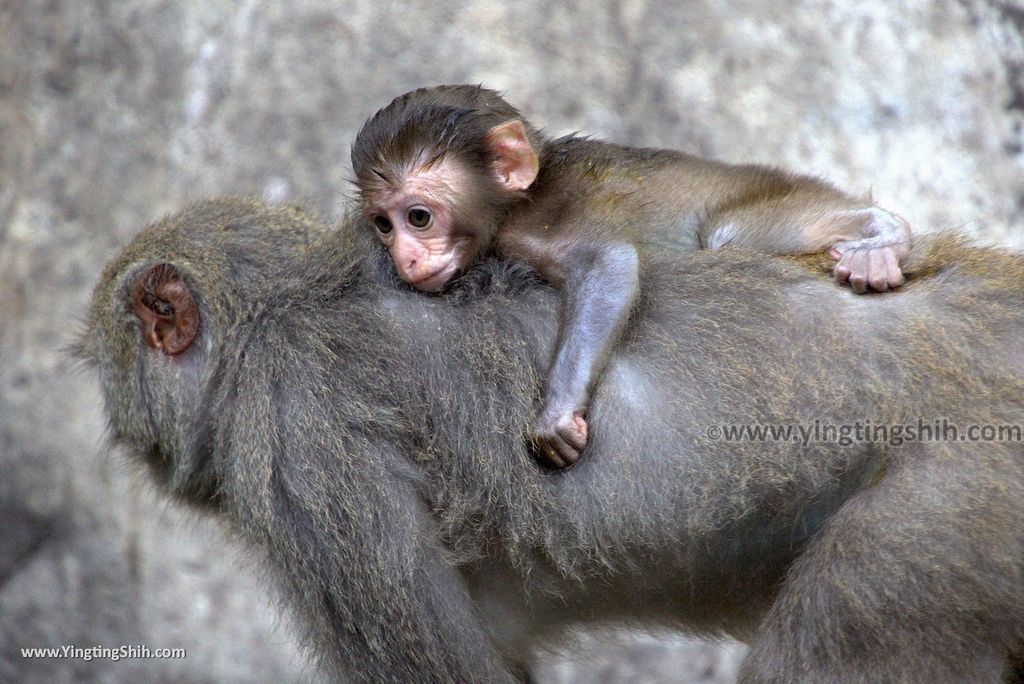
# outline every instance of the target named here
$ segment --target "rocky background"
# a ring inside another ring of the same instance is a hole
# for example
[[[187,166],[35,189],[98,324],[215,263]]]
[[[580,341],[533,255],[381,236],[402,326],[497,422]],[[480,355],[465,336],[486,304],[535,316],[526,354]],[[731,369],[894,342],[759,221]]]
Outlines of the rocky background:
[[[1024,2],[699,0],[680,2],[554,0],[434,2],[220,0],[192,3],[164,0],[0,0],[0,681],[209,682],[314,680],[315,676],[265,585],[250,570],[251,563],[216,524],[164,503],[105,445],[97,387],[62,351],[73,337],[102,264],[148,221],[203,196],[245,192],[302,203],[330,220],[349,192],[348,147],[365,117],[406,89],[439,82],[481,82],[503,90],[533,120],[554,134],[578,130],[633,145],[674,147],[732,161],[769,162],[823,175],[851,189],[872,189],[881,203],[905,215],[920,230],[954,226],[1009,245],[1024,246]],[[541,682],[725,682],[734,679],[742,646],[624,634],[621,646],[608,647],[587,636],[570,653],[550,655],[538,674]],[[136,645],[188,649],[185,661],[23,660],[20,646]]]

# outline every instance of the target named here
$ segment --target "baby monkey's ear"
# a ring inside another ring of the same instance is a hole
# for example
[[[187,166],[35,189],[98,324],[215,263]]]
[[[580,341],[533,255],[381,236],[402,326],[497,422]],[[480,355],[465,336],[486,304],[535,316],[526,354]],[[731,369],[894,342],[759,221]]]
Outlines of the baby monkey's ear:
[[[538,154],[530,143],[523,122],[519,120],[511,120],[491,128],[486,135],[485,141],[495,158],[494,169],[500,183],[507,189],[513,191],[524,191],[532,185],[537,176],[539,168]]]

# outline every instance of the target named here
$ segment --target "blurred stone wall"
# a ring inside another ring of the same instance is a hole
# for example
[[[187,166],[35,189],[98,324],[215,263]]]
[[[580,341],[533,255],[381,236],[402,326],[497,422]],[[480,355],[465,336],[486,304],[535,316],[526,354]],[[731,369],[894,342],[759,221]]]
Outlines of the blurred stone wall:
[[[252,192],[273,200],[295,200],[332,219],[348,192],[348,148],[363,119],[396,95],[415,86],[444,82],[481,82],[500,89],[551,134],[580,131],[630,144],[674,147],[728,160],[769,162],[823,175],[851,189],[872,189],[881,203],[906,215],[919,230],[956,225],[1005,244],[1024,245],[1024,4],[1019,2],[746,0],[676,2],[556,0],[436,2],[218,0],[196,3],[159,0],[0,0],[0,681],[206,682],[307,680],[315,676],[249,561],[215,523],[164,503],[105,445],[96,382],[69,362],[62,349],[72,339],[101,266],[147,222],[201,196]],[[742,647],[635,635],[613,649],[586,638],[568,654],[549,657],[539,674],[543,682],[716,682],[733,680]],[[187,648],[186,660],[101,662],[21,659],[19,646],[136,644]]]

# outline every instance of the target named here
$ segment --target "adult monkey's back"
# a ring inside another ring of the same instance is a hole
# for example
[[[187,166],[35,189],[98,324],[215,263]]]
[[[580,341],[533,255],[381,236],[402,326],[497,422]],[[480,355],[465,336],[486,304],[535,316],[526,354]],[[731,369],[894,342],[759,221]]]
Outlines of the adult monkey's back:
[[[743,681],[982,681],[1000,678],[1024,630],[1024,444],[950,441],[903,445],[713,440],[713,429],[736,423],[881,423],[1020,424],[1024,411],[1024,259],[940,242],[918,257],[920,276],[901,293],[867,301],[825,282],[804,263],[725,252],[694,253],[666,262],[654,275],[626,343],[610,366],[595,402],[590,456],[568,473],[545,473],[526,452],[522,435],[531,422],[556,328],[555,293],[496,264],[476,273],[450,299],[431,299],[373,282],[342,233],[308,248],[259,237],[284,220],[244,202],[237,211],[251,217],[224,231],[223,203],[197,207],[151,226],[109,266],[95,294],[83,353],[98,363],[114,436],[176,497],[226,516],[247,543],[266,552],[326,666],[359,681],[503,681],[527,671],[530,646],[558,638],[573,624],[622,620],[737,635],[753,645],[742,672]],[[291,279],[268,274],[297,258]]]

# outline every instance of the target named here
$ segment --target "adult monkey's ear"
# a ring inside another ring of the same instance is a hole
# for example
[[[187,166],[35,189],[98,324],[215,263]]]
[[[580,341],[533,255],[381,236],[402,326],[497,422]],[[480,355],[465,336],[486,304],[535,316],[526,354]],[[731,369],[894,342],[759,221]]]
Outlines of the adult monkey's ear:
[[[494,156],[494,168],[500,183],[507,189],[513,191],[522,191],[530,187],[538,175],[539,167],[538,155],[529,141],[524,124],[519,120],[511,120],[491,128],[485,136],[485,141]]]
[[[134,312],[142,324],[142,337],[148,347],[172,356],[185,352],[196,338],[199,329],[200,317],[197,305],[190,289],[175,266],[167,263],[160,263],[147,268],[136,276],[129,287]]]

